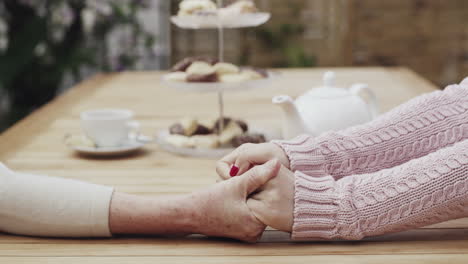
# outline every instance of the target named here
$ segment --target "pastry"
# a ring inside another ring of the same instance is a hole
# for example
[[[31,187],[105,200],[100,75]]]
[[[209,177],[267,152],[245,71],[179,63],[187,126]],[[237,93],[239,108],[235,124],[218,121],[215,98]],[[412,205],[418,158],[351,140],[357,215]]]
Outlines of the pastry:
[[[235,10],[239,13],[241,14],[244,13],[253,13],[257,12],[257,9],[254,2],[251,0],[239,0],[230,5],[227,6],[226,9],[230,9]]]
[[[213,73],[209,74],[191,74],[187,76],[187,82],[216,82],[218,81],[218,77],[216,73]]]
[[[196,15],[199,14],[207,14],[211,13],[215,14],[217,10],[217,7],[215,3],[210,0],[183,0],[179,5],[179,9],[178,16]]]
[[[211,65],[217,64],[218,60],[210,57],[204,56],[198,56],[196,57],[188,57],[176,63],[171,69],[172,72],[180,71],[185,72],[190,65],[194,62],[198,61],[205,62]]]
[[[242,120],[235,120],[236,123],[240,126],[244,133],[248,131],[248,126],[246,122]]]
[[[190,75],[192,74],[201,75],[205,75],[215,73],[215,70],[212,65],[204,61],[195,61],[186,69],[186,73]]]
[[[228,18],[233,18],[238,15],[240,14],[253,13],[257,12],[257,9],[253,1],[245,0],[241,0],[234,2],[234,3],[223,8],[220,8],[218,12],[221,17]]]
[[[170,134],[177,135],[179,135],[190,136],[194,134],[198,127],[198,124],[196,119],[187,117],[187,118],[182,119],[179,123],[173,124],[169,129]]]
[[[179,71],[175,71],[177,72],[172,72],[167,74],[165,78],[166,78],[167,81],[180,82],[186,82],[187,80],[187,74],[185,72]]]
[[[263,76],[259,73],[258,72],[253,70],[247,69],[248,70],[243,70],[242,73],[243,74],[247,76],[249,80],[255,80],[262,79],[265,77]]]
[[[222,119],[206,119],[198,122],[195,118],[186,117],[179,122],[174,124],[169,128],[170,134],[167,140],[168,143],[176,147],[193,148],[213,148],[237,146],[246,143],[260,143],[265,142],[265,138],[262,134],[248,133],[248,126],[246,122],[242,120],[225,117]],[[223,125],[223,131],[218,134],[219,130],[219,126],[222,121]]]
[[[232,139],[235,137],[243,134],[243,131],[241,127],[235,122],[229,122],[219,136],[219,141],[221,145],[225,145],[231,143]]]
[[[192,134],[195,135],[207,135],[212,133],[212,130],[205,126],[200,124],[201,123],[198,123],[197,127],[194,133]]]
[[[213,67],[216,72],[218,75],[227,74],[234,74],[239,73],[240,69],[236,65],[229,63],[221,62],[217,62]]]
[[[195,135],[191,137],[190,138],[190,144],[192,147],[199,148],[215,148],[219,147],[218,135]]]
[[[244,133],[244,134],[234,137],[231,142],[234,147],[238,147],[243,144],[248,143],[253,143],[255,144],[262,143],[266,142],[265,138],[263,134],[255,133]]]
[[[229,83],[242,82],[251,80],[255,80],[267,77],[267,73],[264,69],[249,68],[241,70],[239,67],[231,63],[223,62],[219,62],[215,59],[203,56],[199,56],[197,57],[189,57],[184,59],[173,66],[171,70],[172,72],[166,75],[166,80],[176,82],[222,82]]]
[[[212,133],[216,133],[214,131],[215,127],[215,123],[216,123],[218,119],[212,118],[205,118],[207,119],[203,119],[199,120],[199,125],[203,126],[210,130]]]
[[[175,72],[180,71],[185,72],[188,67],[192,64],[195,59],[191,57],[187,58],[185,58],[182,60],[176,63],[171,69],[171,71]]]
[[[174,146],[184,148],[193,147],[193,145],[191,145],[190,138],[186,136],[173,134],[174,135],[169,135],[165,138],[166,142]]]
[[[221,119],[217,118],[213,126],[213,132],[216,134],[218,134],[220,127],[220,120]],[[224,117],[223,120],[223,128],[224,130],[227,126],[229,122],[231,122],[232,119],[228,117]]]
[[[177,124],[173,124],[169,129],[170,134],[177,135],[185,135],[185,131],[183,127],[180,123],[175,123]]]
[[[220,82],[229,83],[242,82],[250,80],[250,76],[241,72],[242,73],[232,74],[227,74],[221,75],[219,76],[219,80]]]

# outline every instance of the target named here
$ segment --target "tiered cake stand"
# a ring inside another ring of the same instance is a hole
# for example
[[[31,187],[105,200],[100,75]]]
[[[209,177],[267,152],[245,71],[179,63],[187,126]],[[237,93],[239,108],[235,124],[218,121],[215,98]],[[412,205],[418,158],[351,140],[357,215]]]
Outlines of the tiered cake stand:
[[[217,29],[218,43],[218,61],[224,62],[224,29],[227,28],[231,29],[253,27],[259,26],[267,22],[270,18],[270,13],[259,12],[255,13],[240,14],[228,17],[216,15],[171,16],[171,22],[177,26],[184,29]],[[164,75],[162,82],[170,88],[179,89],[183,91],[202,92],[216,92],[218,95],[218,108],[220,121],[224,118],[224,92],[258,88],[267,86],[275,75],[274,73],[268,71],[266,79],[253,80],[236,83],[221,83],[217,82],[211,83],[189,83],[168,81]],[[187,156],[217,158],[231,152],[233,148],[205,149],[179,148],[171,145],[163,139],[168,136],[168,131],[161,131],[158,136],[158,142],[167,151]],[[223,0],[217,0],[218,9],[223,6]],[[223,130],[223,122],[219,122],[220,127],[219,131]]]

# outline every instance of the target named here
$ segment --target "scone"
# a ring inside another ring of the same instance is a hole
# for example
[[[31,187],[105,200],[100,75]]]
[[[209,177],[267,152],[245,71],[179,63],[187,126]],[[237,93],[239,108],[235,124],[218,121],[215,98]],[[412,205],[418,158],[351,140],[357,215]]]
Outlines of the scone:
[[[188,67],[186,71],[187,75],[187,81],[190,82],[216,82],[218,81],[218,77],[213,66],[206,62],[202,61],[197,61],[195,62],[194,62]]]
[[[221,75],[218,77],[220,82],[229,83],[243,82],[246,81],[250,80],[250,76],[241,72],[242,73],[231,74],[227,74]]]
[[[165,77],[167,81],[178,82],[186,82],[187,80],[187,74],[185,72],[179,71],[175,71],[177,72],[172,72],[167,74]]]
[[[220,63],[216,63],[213,67],[214,69],[218,75],[229,74],[235,74],[240,72],[240,68],[235,65],[230,63],[222,62],[218,62]]]
[[[193,15],[211,13],[215,14],[217,10],[217,7],[215,3],[210,0],[183,0],[179,5],[179,9],[178,16],[182,16]]]
[[[225,145],[231,143],[232,139],[235,137],[243,134],[243,129],[235,122],[230,121],[219,136],[219,141],[221,145]]]
[[[218,76],[216,73],[212,73],[210,74],[191,74],[187,76],[187,82],[218,82]]]
[[[242,14],[253,13],[257,12],[257,9],[253,1],[245,0],[240,0],[236,2],[223,8],[219,8],[219,14],[221,17],[228,18],[233,18],[237,15]]]
[[[257,12],[257,9],[254,2],[251,0],[239,0],[228,6],[225,8],[236,10],[241,14],[244,13],[253,13]]]
[[[179,135],[190,136],[194,134],[198,127],[198,124],[196,119],[188,117],[186,117],[179,122],[171,126],[169,129],[170,134]]]
[[[194,75],[207,75],[215,73],[215,71],[214,67],[210,64],[206,62],[202,61],[195,61],[186,69],[186,73],[189,75],[193,74]]]
[[[165,139],[166,142],[176,147],[180,147],[184,148],[193,147],[193,145],[191,145],[190,138],[186,136],[173,134],[172,135],[168,135]]]
[[[216,135],[195,135],[191,137],[190,138],[190,144],[192,147],[199,148],[206,148],[213,149],[219,147],[219,143],[218,136]]]

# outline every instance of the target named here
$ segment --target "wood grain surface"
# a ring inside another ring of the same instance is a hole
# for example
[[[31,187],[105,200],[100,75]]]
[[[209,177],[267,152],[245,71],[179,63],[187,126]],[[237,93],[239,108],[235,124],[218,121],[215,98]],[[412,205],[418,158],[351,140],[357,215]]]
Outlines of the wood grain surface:
[[[160,83],[161,72],[131,72],[109,75],[99,75],[77,86],[9,129],[0,136],[0,161],[15,170],[81,180],[113,186],[119,191],[151,196],[186,193],[214,183],[217,179],[214,160],[180,157],[163,151],[156,144],[150,144],[142,151],[126,157],[95,159],[74,154],[63,143],[63,136],[67,133],[80,133],[79,112],[96,108],[128,108],[135,112],[145,134],[154,135],[158,130],[166,128],[177,119],[188,115],[203,118],[217,116],[217,94],[181,92],[169,89]],[[316,262],[351,263],[468,263],[468,219],[460,219],[420,229],[358,241],[306,242],[297,243],[290,241],[288,234],[274,230],[268,229],[258,244],[247,244],[226,239],[215,239],[197,235],[186,238],[132,237],[123,237],[108,239],[58,239],[23,237],[0,234],[0,263],[218,263],[312,263]],[[313,87],[320,85],[322,75],[328,68],[281,70],[281,75],[270,87],[226,94],[226,115],[245,119],[252,125],[278,131],[281,123],[281,111],[270,103],[272,96],[279,94],[298,95]],[[376,93],[382,113],[422,93],[434,91],[437,87],[405,68],[340,68],[336,69],[340,86],[348,86],[355,82],[367,82]]]

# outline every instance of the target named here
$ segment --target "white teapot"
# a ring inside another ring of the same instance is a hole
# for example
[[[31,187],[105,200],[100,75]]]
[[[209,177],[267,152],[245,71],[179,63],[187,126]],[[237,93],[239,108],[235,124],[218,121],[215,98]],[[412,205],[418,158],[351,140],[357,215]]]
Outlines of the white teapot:
[[[301,134],[306,133],[316,136],[326,131],[343,129],[352,126],[370,121],[378,115],[378,107],[375,94],[369,89],[367,84],[357,83],[348,88],[339,88],[335,86],[335,81],[336,77],[334,72],[326,72],[323,78],[324,86],[312,89],[299,97],[294,101],[290,96],[284,95],[275,96],[272,101],[275,104],[281,106],[284,112],[283,131],[283,139],[289,139]],[[362,96],[364,94],[368,99],[367,103]]]

